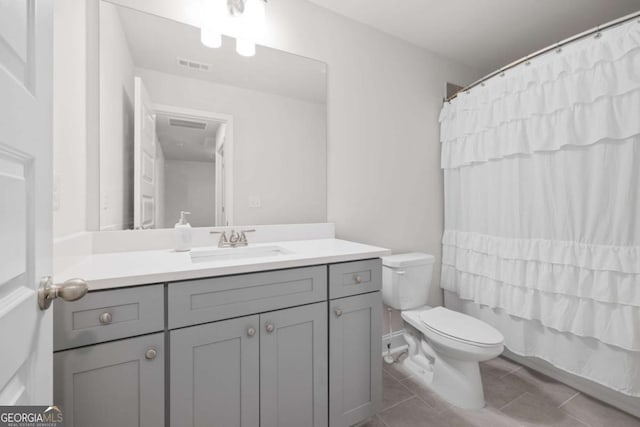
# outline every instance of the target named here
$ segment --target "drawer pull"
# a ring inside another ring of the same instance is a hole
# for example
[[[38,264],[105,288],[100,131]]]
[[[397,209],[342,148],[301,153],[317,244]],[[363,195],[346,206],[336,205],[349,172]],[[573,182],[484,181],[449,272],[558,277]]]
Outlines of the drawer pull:
[[[362,276],[358,275],[355,278],[356,283],[360,284],[361,282],[362,284],[363,280]]]
[[[273,324],[269,323],[266,324],[266,329],[267,333],[271,333],[273,332],[275,328]]]
[[[99,319],[100,323],[104,325],[109,324],[112,322],[112,314],[108,312],[105,312],[100,314]]]
[[[334,310],[336,317],[341,317],[343,313],[343,311],[339,308],[337,308]]]
[[[148,360],[154,360],[157,356],[157,350],[154,348],[149,348],[145,353],[145,358]]]
[[[252,327],[249,327],[247,330],[247,334],[249,337],[253,337],[256,333],[256,329]]]

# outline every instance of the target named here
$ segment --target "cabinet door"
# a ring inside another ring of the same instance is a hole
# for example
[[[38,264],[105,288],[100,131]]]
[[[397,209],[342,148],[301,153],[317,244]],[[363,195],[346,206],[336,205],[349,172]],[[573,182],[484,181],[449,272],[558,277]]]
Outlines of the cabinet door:
[[[347,427],[364,420],[375,414],[380,409],[382,394],[382,343],[381,339],[382,317],[382,302],[380,291],[330,301],[329,323],[330,369],[330,427]]]
[[[164,392],[165,388],[164,375],[164,338],[162,333],[123,340],[54,353],[54,401],[63,407],[66,427],[155,427],[164,425]]]
[[[261,401],[260,412],[261,427],[326,427],[328,415],[328,392],[327,303],[323,302],[305,306],[266,313],[260,316],[261,325],[260,338],[260,397]]]
[[[259,427],[259,317],[255,315],[176,330],[170,332],[170,418],[172,427],[181,427],[185,426],[200,427],[220,426],[229,427]]]

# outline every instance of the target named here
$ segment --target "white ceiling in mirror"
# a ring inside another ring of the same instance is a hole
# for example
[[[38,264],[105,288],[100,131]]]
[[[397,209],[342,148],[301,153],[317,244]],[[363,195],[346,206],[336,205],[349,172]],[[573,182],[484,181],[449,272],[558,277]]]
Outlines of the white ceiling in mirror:
[[[214,162],[215,157],[216,139],[216,134],[221,123],[215,120],[198,118],[199,119],[181,117],[168,113],[161,112],[156,114],[156,128],[158,139],[163,151],[165,159],[172,160],[207,162]]]
[[[200,29],[178,22],[119,6],[118,11],[134,62],[137,67],[152,69],[175,75],[231,85],[324,104],[326,100],[326,65],[320,62],[268,48],[257,47],[256,55],[249,58],[237,55],[234,40],[224,37],[222,48],[212,49],[205,46],[200,42]],[[195,68],[189,68],[179,64],[179,59],[190,61],[201,65]]]

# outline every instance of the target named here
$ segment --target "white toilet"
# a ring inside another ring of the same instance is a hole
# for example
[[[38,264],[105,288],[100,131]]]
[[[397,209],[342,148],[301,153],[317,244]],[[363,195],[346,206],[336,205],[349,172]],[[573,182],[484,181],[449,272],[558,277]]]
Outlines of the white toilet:
[[[405,338],[409,347],[409,355],[404,361],[404,366],[415,374],[430,388],[452,404],[465,409],[479,409],[485,406],[481,377],[478,363],[494,358],[502,353],[504,338],[500,332],[491,326],[473,317],[441,307],[432,308],[426,305],[432,276],[434,257],[424,253],[407,253],[383,257],[383,276],[382,293],[384,303],[390,307],[402,311],[401,315],[405,322]]]

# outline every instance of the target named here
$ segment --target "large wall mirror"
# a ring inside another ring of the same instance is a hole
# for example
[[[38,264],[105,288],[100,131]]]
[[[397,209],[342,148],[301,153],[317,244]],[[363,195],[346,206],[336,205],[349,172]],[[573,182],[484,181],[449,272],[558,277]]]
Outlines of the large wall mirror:
[[[253,58],[237,55],[233,40],[226,39],[220,49],[209,49],[201,43],[199,28],[104,1],[100,1],[100,230],[163,228],[173,227],[183,211],[191,212],[189,220],[192,226],[210,226],[326,222],[326,64],[259,45]]]

